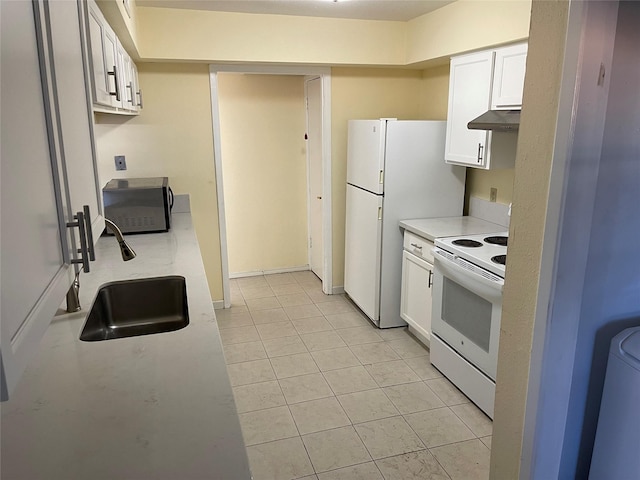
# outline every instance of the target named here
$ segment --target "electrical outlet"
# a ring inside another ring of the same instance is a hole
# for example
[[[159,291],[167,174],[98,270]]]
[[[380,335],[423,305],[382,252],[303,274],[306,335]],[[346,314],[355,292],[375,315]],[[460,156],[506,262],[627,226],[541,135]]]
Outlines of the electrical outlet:
[[[115,161],[115,165],[116,171],[127,170],[126,162],[125,157],[124,155],[114,156]]]
[[[494,187],[490,188],[490,202],[496,202],[497,200],[497,188],[492,188]]]

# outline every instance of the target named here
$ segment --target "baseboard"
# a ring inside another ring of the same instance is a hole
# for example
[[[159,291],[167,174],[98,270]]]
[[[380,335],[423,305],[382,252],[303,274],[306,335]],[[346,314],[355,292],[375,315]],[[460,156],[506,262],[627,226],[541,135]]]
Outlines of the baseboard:
[[[310,270],[309,264],[304,266],[292,267],[288,267],[282,268],[256,271],[242,272],[238,272],[230,273],[229,278],[231,279],[273,274],[286,273],[305,271]]]
[[[344,286],[334,286],[332,289],[332,294],[343,294],[345,293]]]
[[[224,309],[224,301],[222,300],[216,300],[218,301],[213,301],[214,310]]]

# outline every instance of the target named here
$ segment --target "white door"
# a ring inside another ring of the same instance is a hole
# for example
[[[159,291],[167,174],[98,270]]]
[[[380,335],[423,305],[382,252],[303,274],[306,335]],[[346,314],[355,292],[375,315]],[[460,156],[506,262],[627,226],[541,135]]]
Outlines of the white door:
[[[309,257],[310,267],[314,274],[322,280],[324,276],[323,265],[323,182],[322,155],[322,101],[321,78],[316,78],[306,81],[307,109],[307,153],[308,161],[309,223]]]
[[[384,155],[386,143],[386,121],[374,120],[350,120],[348,124],[347,182],[374,193],[383,194],[384,165]]]
[[[346,201],[345,252],[345,273],[344,288],[353,301],[375,322],[379,320],[380,293],[380,276],[382,233],[382,197],[353,186],[347,184]]]
[[[492,89],[491,104],[491,109],[513,109],[520,108],[522,104],[523,89],[526,70],[526,58],[529,44],[525,43],[497,49],[495,55],[495,70]]]
[[[431,331],[433,265],[404,250],[403,252],[402,273],[401,300],[401,317],[423,336],[428,341],[430,341]]]

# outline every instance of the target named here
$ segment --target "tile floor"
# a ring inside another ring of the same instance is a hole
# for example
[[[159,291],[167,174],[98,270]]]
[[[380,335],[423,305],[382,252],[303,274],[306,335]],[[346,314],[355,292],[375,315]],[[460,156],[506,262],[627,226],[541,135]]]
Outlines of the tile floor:
[[[231,281],[232,308],[216,312],[227,363],[252,472],[256,480],[324,480],[337,479],[396,480],[429,479],[473,480],[488,478],[492,422],[430,364],[428,351],[403,328],[381,330],[374,327],[344,295],[324,295],[318,278],[309,271],[235,279]]]

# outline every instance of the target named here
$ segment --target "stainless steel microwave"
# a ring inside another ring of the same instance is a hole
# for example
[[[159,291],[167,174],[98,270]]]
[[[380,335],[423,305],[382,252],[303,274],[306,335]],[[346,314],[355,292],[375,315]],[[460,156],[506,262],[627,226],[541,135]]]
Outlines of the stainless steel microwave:
[[[173,205],[173,193],[168,184],[168,177],[152,177],[150,178],[139,178],[113,179],[107,183],[103,189],[103,197],[105,217],[116,223],[123,233],[144,233],[169,231],[171,224],[171,212]]]

